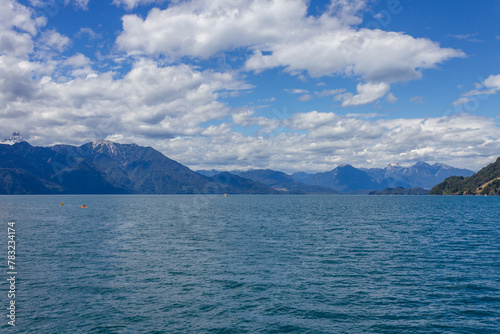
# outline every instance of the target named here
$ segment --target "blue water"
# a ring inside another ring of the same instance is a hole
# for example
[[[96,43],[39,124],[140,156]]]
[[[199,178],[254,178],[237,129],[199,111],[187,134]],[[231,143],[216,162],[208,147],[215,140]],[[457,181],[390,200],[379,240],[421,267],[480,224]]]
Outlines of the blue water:
[[[0,331],[16,333],[500,333],[500,197],[370,196],[175,196],[0,196],[0,258],[2,262],[0,293]],[[17,263],[16,300],[16,328],[7,325],[8,289],[6,269],[7,247],[7,221],[16,220]],[[78,207],[88,203],[88,210]]]

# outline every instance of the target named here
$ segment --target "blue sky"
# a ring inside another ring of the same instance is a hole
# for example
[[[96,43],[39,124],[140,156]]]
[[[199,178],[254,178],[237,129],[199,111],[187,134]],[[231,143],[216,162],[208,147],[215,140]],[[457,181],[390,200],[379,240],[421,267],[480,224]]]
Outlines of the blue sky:
[[[0,134],[7,136],[18,129],[33,145],[76,144],[101,139],[151,146],[193,169],[233,169],[270,168],[289,172],[330,170],[345,162],[360,167],[382,167],[390,163],[412,164],[418,161],[439,162],[476,170],[495,159],[500,153],[499,107],[500,103],[500,0],[473,1],[359,0],[244,0],[185,1],[121,0],[107,1],[85,0],[0,0]]]

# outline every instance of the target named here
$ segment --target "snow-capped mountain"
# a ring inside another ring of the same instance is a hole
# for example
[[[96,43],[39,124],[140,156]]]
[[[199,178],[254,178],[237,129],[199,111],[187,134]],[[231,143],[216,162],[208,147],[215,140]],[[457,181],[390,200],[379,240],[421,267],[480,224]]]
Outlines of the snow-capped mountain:
[[[11,136],[7,138],[0,142],[1,144],[12,145],[16,144],[17,143],[23,142],[25,141],[23,137],[20,132],[16,131],[14,132],[13,132]]]

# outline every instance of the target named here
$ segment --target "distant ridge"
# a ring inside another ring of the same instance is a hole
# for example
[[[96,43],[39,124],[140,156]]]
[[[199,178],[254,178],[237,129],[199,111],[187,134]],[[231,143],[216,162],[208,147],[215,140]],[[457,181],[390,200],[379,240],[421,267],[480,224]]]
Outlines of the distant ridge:
[[[350,192],[368,189],[372,190],[379,188],[379,183],[366,172],[347,164],[344,164],[328,172],[314,174],[296,173],[292,175],[295,179],[309,185],[312,185],[330,188],[340,192]]]
[[[135,144],[119,144],[109,141],[96,141],[79,146],[57,145],[50,147],[35,147],[24,141],[11,139],[7,145],[0,145],[0,194],[211,194],[234,193],[257,194],[274,194],[279,192],[262,184],[246,179],[235,182],[236,177],[224,178],[211,178],[197,174],[185,166],[167,157],[150,147],[142,147]]]
[[[408,188],[420,188],[429,189],[441,182],[448,177],[453,176],[471,176],[474,172],[470,170],[454,168],[445,164],[436,163],[432,165],[421,161],[409,167],[403,167],[398,164],[390,164],[385,168],[362,169],[365,171],[378,182],[379,182],[382,188],[395,188],[399,187]]]
[[[330,171],[312,174],[303,172],[297,172],[290,175],[281,172],[268,169],[263,169],[244,171],[231,171],[231,173],[246,178],[263,183],[270,187],[289,193],[331,193],[358,194],[368,194],[375,191],[382,191],[389,188],[395,189],[400,188],[408,189],[417,188],[428,190],[450,176],[469,176],[475,173],[471,170],[454,168],[445,164],[436,163],[432,165],[422,162],[417,162],[414,166],[403,167],[395,163],[390,164],[385,168],[356,168],[348,164],[343,164]],[[221,172],[216,170],[197,170],[201,175],[212,176]]]
[[[315,185],[308,185],[296,180],[292,177],[282,172],[266,169],[260,170],[251,170],[251,171],[236,173],[240,176],[266,185],[272,188],[286,193],[305,194],[338,194],[338,191],[331,188]]]

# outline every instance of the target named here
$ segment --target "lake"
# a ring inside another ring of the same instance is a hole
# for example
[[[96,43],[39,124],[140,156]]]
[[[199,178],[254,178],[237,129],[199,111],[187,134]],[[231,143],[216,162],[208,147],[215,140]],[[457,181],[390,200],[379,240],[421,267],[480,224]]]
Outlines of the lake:
[[[2,332],[23,333],[500,333],[500,197],[372,196],[231,195],[227,197],[195,195],[58,195],[54,196],[0,196],[0,256],[2,260],[0,303],[2,310],[0,328]],[[15,327],[8,325],[9,289],[7,269],[8,224],[12,219],[15,223],[16,260]]]

